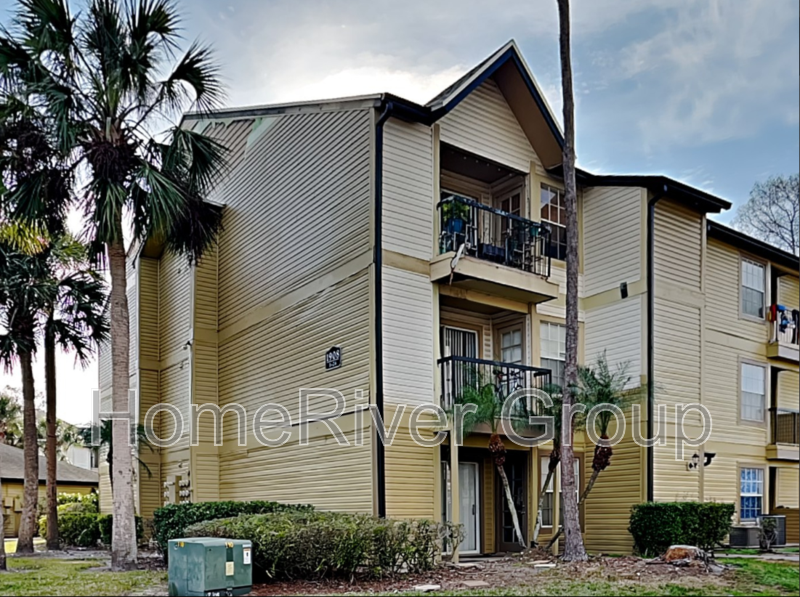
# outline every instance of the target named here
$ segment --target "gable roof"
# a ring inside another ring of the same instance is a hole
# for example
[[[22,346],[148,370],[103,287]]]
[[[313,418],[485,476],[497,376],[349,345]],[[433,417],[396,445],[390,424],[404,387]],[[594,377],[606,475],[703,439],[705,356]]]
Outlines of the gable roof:
[[[0,477],[3,483],[14,480],[21,482],[24,478],[24,450],[19,448],[0,443]],[[57,482],[81,485],[98,485],[98,473],[72,465],[66,462],[57,462]],[[39,455],[39,483],[46,483],[46,458]]]
[[[734,229],[714,221],[708,220],[707,227],[708,236],[722,241],[788,269],[793,274],[797,275],[800,264],[800,258],[796,255]]]

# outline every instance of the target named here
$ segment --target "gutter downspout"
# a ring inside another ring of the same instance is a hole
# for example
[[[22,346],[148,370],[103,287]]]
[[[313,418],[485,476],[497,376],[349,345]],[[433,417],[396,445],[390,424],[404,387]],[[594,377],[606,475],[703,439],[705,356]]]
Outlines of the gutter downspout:
[[[391,115],[394,108],[394,103],[390,101],[385,104],[384,109],[376,122],[375,180],[374,229],[375,234],[373,259],[375,275],[375,348],[376,369],[375,380],[375,403],[382,420],[384,420],[383,371],[382,301],[382,182],[383,160],[383,131],[385,123]],[[377,502],[378,517],[386,518],[385,447],[379,436],[376,436],[376,455]]]
[[[654,237],[655,219],[655,208],[657,203],[664,198],[669,187],[665,184],[662,191],[655,194],[648,202],[647,239],[647,305],[648,311],[647,326],[647,440],[653,440],[653,420],[655,409],[654,382],[655,369],[654,362],[654,333],[655,301],[654,292],[655,282],[654,261],[655,241]],[[654,498],[654,448],[652,444],[647,446],[647,502],[652,502]]]

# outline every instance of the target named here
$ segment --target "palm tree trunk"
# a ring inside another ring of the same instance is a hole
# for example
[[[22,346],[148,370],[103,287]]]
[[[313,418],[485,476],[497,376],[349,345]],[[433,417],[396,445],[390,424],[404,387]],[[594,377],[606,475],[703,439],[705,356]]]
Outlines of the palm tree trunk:
[[[59,550],[59,542],[57,504],[57,456],[56,419],[56,387],[55,340],[51,326],[53,314],[50,313],[44,339],[45,376],[46,394],[46,426],[47,430],[46,447],[47,469],[47,486],[46,490],[47,504],[47,523],[46,542],[48,550]]]
[[[502,481],[507,502],[517,536],[519,545],[524,549],[527,547],[520,525],[518,516],[511,492],[510,487],[504,468],[503,464],[496,463],[496,467]]]
[[[23,507],[20,524],[17,548],[17,553],[24,554],[30,554],[34,552],[33,538],[36,532],[37,522],[38,492],[39,483],[38,438],[36,420],[34,378],[32,368],[32,354],[28,351],[21,351],[19,355],[22,370],[23,404],[24,467],[24,480]]]
[[[132,422],[116,418],[112,423],[112,435],[113,457],[110,474],[113,479],[113,497],[112,570],[131,570],[137,567],[137,550],[134,520],[134,497],[132,472],[132,452],[130,444],[131,426]],[[112,373],[112,410],[118,413],[128,412],[129,366],[129,318],[127,294],[126,261],[122,231],[121,216],[117,216],[115,240],[107,244],[111,280],[110,301],[110,318]]]
[[[563,167],[567,224],[566,329],[566,348],[564,406],[568,413],[573,403],[573,388],[577,380],[578,324],[578,232],[577,197],[575,175],[575,137],[574,102],[570,48],[570,27],[569,0],[558,0],[560,31],[560,49],[562,84],[564,130]],[[574,458],[572,443],[573,431],[572,417],[568,417],[563,421],[562,434],[563,438],[561,447],[563,511],[566,539],[564,557],[565,561],[581,561],[587,559],[581,533],[573,462]]]
[[[537,510],[537,517],[532,540],[534,545],[538,545],[538,538],[542,525],[542,511],[544,500],[546,496],[546,490],[552,481],[554,473],[554,469],[548,468],[548,473],[539,495],[539,500]]]

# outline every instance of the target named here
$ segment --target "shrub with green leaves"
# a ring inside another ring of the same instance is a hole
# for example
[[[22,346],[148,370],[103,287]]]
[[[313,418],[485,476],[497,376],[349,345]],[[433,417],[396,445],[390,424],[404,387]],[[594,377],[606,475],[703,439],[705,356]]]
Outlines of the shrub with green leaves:
[[[69,502],[59,506],[58,524],[59,538],[61,545],[71,547],[82,547],[86,548],[97,547],[99,541],[106,545],[111,545],[111,539],[113,520],[112,515],[103,515],[96,512],[86,512],[91,506],[74,502]],[[142,541],[144,525],[141,517],[135,516],[137,540]],[[39,531],[41,536],[46,536],[47,520],[46,515],[39,518]]]
[[[293,505],[267,501],[249,501],[245,502],[227,501],[218,502],[204,502],[184,504],[171,504],[155,510],[153,519],[154,537],[166,558],[168,541],[186,536],[185,529],[191,525],[202,522],[248,514],[263,514],[288,511],[299,512],[313,512],[313,506],[307,505]]]
[[[95,512],[99,512],[99,495],[96,493],[80,494],[82,493],[59,493],[57,496],[57,505],[60,506],[68,504],[81,504],[88,509],[93,508]]]
[[[682,544],[695,546],[705,550],[711,549],[723,541],[729,532],[735,510],[734,504],[709,502],[667,502],[663,503],[649,502],[633,506],[631,511],[629,531],[633,537],[635,550],[641,555],[650,556],[662,554],[672,545]]]
[[[186,535],[196,537],[213,537],[250,540],[253,544],[254,575],[260,580],[273,579],[311,579],[332,578],[351,579],[357,575],[372,577],[390,576],[404,570],[416,573],[434,569],[444,541],[460,541],[461,525],[439,524],[424,520],[409,521],[383,519],[366,515],[309,511],[305,512],[287,512],[259,515],[248,515],[196,524],[186,529]]]

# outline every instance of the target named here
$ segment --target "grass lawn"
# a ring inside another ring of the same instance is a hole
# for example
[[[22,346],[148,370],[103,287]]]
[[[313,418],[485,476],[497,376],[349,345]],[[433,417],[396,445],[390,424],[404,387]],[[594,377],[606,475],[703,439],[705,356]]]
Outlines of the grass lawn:
[[[114,573],[96,568],[106,564],[101,560],[72,560],[43,558],[8,558],[8,572],[0,573],[0,595],[18,595],[43,596],[47,595],[108,596],[133,594],[140,595],[148,591],[158,591],[162,586],[165,591],[167,572],[149,571],[141,571]]]
[[[569,596],[573,595],[588,596],[622,595],[631,597],[664,595],[669,596],[774,596],[781,597],[800,594],[800,577],[797,564],[746,559],[729,559],[725,564],[734,564],[737,569],[723,578],[711,576],[706,580],[702,577],[668,582],[648,580],[626,580],[602,578],[565,578],[557,569],[536,575],[536,581],[528,586],[456,591],[448,591],[447,595],[472,596]],[[414,591],[397,593],[393,595],[435,595],[438,593],[418,593]]]

